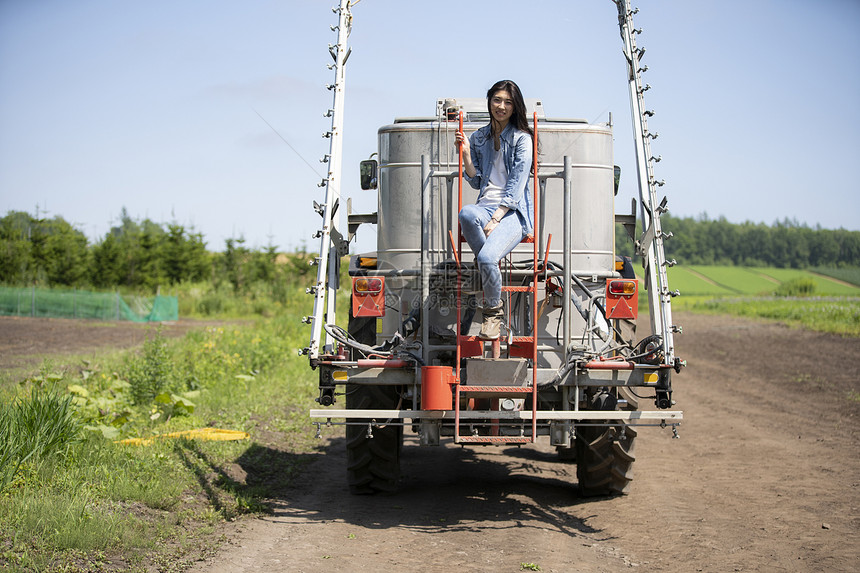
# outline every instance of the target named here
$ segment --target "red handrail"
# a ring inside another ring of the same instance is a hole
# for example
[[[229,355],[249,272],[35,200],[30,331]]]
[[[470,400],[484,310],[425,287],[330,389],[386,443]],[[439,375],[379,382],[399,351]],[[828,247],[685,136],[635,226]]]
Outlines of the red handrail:
[[[533,283],[534,287],[532,309],[533,314],[532,329],[533,358],[532,363],[533,378],[532,389],[532,426],[531,439],[532,443],[536,442],[537,435],[536,430],[537,392],[537,363],[538,329],[537,279],[538,271],[538,244],[540,240],[539,228],[538,205],[539,201],[538,182],[538,124],[537,113],[534,111],[533,118],[534,125],[533,150],[533,169],[534,179],[533,183],[534,211],[533,230],[535,239],[533,245]]]
[[[456,333],[457,337],[455,370],[455,384],[459,385],[460,381],[461,345],[461,304],[462,270],[460,266],[462,258],[462,237],[460,225],[459,214],[462,209],[463,193],[463,148],[462,141],[458,148],[458,190],[457,245],[454,254],[458,265],[457,282],[456,323]],[[458,130],[465,137],[463,130],[463,111],[459,111],[459,123]],[[459,407],[457,407],[457,413],[459,413]],[[452,249],[453,247],[453,237],[452,239]]]

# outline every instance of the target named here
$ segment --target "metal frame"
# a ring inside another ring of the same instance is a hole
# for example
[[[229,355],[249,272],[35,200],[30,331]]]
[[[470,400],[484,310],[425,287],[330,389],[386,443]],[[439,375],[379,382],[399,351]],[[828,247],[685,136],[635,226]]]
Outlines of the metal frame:
[[[666,212],[666,198],[658,204],[657,187],[664,185],[663,181],[656,181],[653,171],[653,163],[661,160],[651,154],[650,141],[659,135],[648,131],[647,118],[655,112],[646,110],[643,93],[650,89],[650,85],[643,85],[641,75],[648,68],[639,66],[646,49],[636,47],[635,36],[640,32],[633,26],[633,16],[638,10],[631,10],[629,0],[612,0],[617,5],[619,26],[624,44],[624,52],[628,67],[628,86],[630,99],[642,220],[645,229],[637,247],[644,261],[652,332],[661,334],[666,364],[675,364],[674,333],[678,329],[672,324],[671,297],[679,293],[669,291],[666,268],[676,263],[665,259],[663,239],[672,236],[663,232],[660,219],[661,213]]]
[[[594,410],[584,411],[536,410],[537,420],[620,420],[625,421],[648,420],[678,422],[683,419],[683,411],[674,410],[638,411],[606,411]],[[316,419],[336,419],[343,418],[373,420],[401,419],[433,421],[438,420],[454,422],[455,418],[455,411],[393,410],[383,410],[311,409],[310,417]],[[524,421],[532,421],[532,411],[463,411],[459,414],[460,420],[483,420],[498,419]]]
[[[345,65],[350,53],[347,44],[352,22],[349,0],[340,0],[340,6],[332,10],[339,15],[338,26],[331,28],[339,33],[336,46],[329,45],[329,51],[334,61],[329,67],[335,74],[335,82],[326,87],[334,92],[332,108],[328,110],[326,117],[331,117],[331,130],[322,136],[331,139],[329,154],[321,160],[329,165],[327,176],[318,186],[326,186],[325,203],[316,207],[323,220],[322,228],[318,233],[320,240],[319,256],[314,260],[318,266],[316,281],[312,290],[314,297],[314,308],[311,320],[311,337],[309,346],[305,351],[312,362],[318,359],[321,353],[330,354],[334,351],[327,335],[325,345],[320,349],[324,322],[336,323],[336,295],[339,285],[339,263],[341,252],[345,249],[343,237],[338,229],[339,223],[335,215],[339,205],[341,189],[344,102],[345,98]]]

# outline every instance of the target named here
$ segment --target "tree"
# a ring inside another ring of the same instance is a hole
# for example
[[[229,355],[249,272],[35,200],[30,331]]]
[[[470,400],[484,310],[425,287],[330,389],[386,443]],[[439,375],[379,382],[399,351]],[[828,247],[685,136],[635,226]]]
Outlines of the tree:
[[[48,284],[52,286],[82,286],[87,275],[88,243],[86,236],[80,231],[74,228],[61,217],[57,216],[51,221],[44,222],[45,234],[43,257]]]
[[[0,220],[0,281],[9,284],[28,282],[33,263],[31,244],[29,237],[30,229],[34,220],[28,213],[17,211],[11,211]]]
[[[163,255],[166,232],[160,226],[147,219],[144,222],[139,244],[139,277],[136,286],[143,286],[154,291],[167,280],[165,275]]]
[[[230,238],[225,240],[226,247],[223,259],[224,270],[227,278],[233,287],[235,293],[242,293],[247,283],[247,274],[248,272],[247,263],[249,251],[244,245],[245,239],[241,237],[237,239]]]
[[[117,235],[109,232],[103,239],[91,248],[92,254],[90,269],[90,279],[92,284],[97,287],[104,288],[113,287],[121,284],[124,275],[123,254]]]
[[[190,254],[186,248],[185,230],[182,226],[175,224],[168,225],[168,232],[164,242],[163,255],[163,264],[165,275],[170,284],[175,284],[180,283],[185,276],[187,276],[190,259]]]

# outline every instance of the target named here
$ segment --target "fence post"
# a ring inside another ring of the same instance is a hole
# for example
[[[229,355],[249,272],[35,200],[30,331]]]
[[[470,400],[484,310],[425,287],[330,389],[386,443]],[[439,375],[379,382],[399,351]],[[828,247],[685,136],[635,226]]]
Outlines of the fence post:
[[[116,299],[115,303],[116,309],[116,320],[119,321],[120,319],[120,312],[119,297],[119,293],[117,289],[116,294]]]
[[[30,288],[32,288],[31,303],[31,317],[35,317],[35,304],[36,306],[35,297],[35,285],[34,285]]]

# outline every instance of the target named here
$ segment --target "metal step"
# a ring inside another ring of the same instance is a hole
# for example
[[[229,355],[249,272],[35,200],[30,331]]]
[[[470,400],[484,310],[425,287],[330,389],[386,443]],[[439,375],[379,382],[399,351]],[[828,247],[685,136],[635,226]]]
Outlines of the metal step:
[[[519,396],[533,393],[533,387],[503,386],[498,385],[492,386],[480,385],[482,386],[459,385],[457,390],[459,394],[467,394],[471,397],[496,397]]]
[[[460,435],[455,441],[455,443],[486,444],[518,444],[533,443],[532,437],[493,436],[464,436]]]
[[[458,338],[460,342],[493,342],[493,340],[489,340],[480,338],[476,335],[462,335]],[[524,342],[533,343],[535,339],[535,336],[513,336],[510,341],[514,343],[520,342]],[[500,337],[499,341],[506,341],[509,339],[506,337]]]
[[[534,292],[536,287],[532,286],[501,286],[501,292]]]

